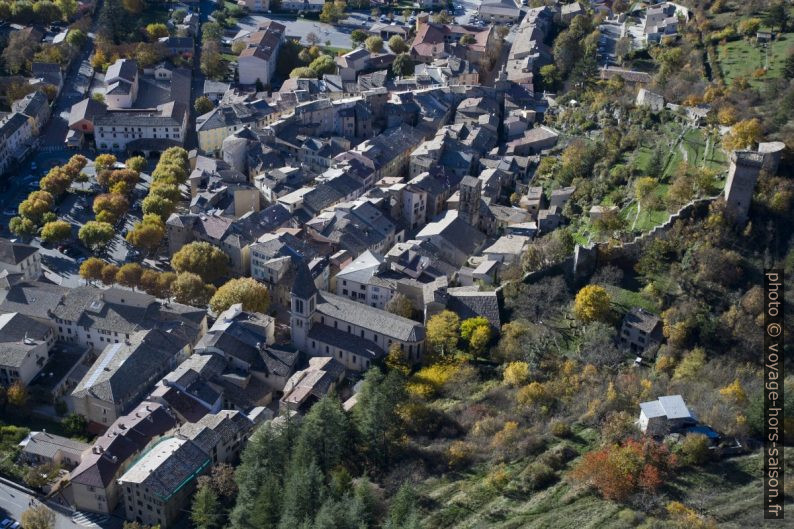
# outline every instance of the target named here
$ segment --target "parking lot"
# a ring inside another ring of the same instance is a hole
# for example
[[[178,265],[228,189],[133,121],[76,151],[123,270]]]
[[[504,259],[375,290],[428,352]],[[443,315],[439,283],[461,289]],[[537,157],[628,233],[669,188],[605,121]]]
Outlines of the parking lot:
[[[73,241],[62,245],[43,245],[37,238],[29,243],[41,248],[42,262],[46,277],[56,283],[71,287],[85,283],[79,276],[79,265],[86,258],[92,255],[77,239],[79,228],[89,220],[94,220],[93,199],[101,190],[95,184],[90,193],[82,192],[71,192],[64,195],[56,205],[58,217],[73,225]],[[37,189],[39,179],[54,165],[62,165],[75,153],[63,151],[56,153],[40,153],[35,156],[35,162],[29,162],[23,166],[24,172],[17,178],[7,183],[7,191],[0,195],[0,235],[14,237],[8,230],[9,219],[17,215],[18,204],[33,190]],[[107,246],[100,258],[119,264],[129,260],[136,251],[124,240],[124,235],[142,216],[140,209],[131,208],[118,228],[115,237]],[[141,182],[132,196],[144,197],[149,182]],[[94,175],[93,165],[89,164],[83,171],[90,176]],[[31,166],[35,163],[35,169]]]

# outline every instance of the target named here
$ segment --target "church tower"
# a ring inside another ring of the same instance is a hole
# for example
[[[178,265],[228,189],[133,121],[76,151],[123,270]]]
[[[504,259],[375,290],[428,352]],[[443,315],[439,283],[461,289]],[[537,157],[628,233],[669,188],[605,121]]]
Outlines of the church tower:
[[[467,175],[462,180],[460,186],[460,196],[458,208],[459,217],[473,227],[478,229],[480,218],[481,196],[481,182],[478,178]]]
[[[292,343],[297,349],[306,351],[307,340],[316,308],[318,292],[306,263],[301,260],[296,263],[297,272],[290,296],[291,300],[290,311],[290,322]]]

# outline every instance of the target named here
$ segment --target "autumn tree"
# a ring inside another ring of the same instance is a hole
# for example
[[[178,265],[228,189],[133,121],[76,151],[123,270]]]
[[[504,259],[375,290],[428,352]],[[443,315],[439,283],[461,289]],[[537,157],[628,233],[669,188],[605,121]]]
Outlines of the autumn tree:
[[[386,304],[385,308],[389,312],[409,319],[413,313],[413,305],[408,297],[401,293],[397,292],[392,297]]]
[[[530,372],[530,367],[528,363],[523,361],[510,362],[505,368],[503,375],[503,379],[505,383],[511,386],[520,386],[525,384],[529,380]]]
[[[72,182],[73,178],[65,171],[59,167],[54,167],[41,179],[39,184],[41,189],[48,192],[54,196],[59,196],[66,192]]]
[[[139,173],[146,168],[146,159],[141,156],[134,156],[126,160],[125,166],[129,169],[135,171]]]
[[[94,163],[95,169],[97,173],[104,170],[110,170],[117,163],[117,159],[115,155],[111,154],[100,154],[95,158]]]
[[[17,380],[6,389],[6,399],[9,404],[17,408],[23,408],[27,404],[29,396],[27,389],[19,380]]]
[[[31,220],[25,217],[18,216],[10,219],[9,224],[9,231],[13,234],[19,237],[33,237],[37,232],[37,225]]]
[[[176,204],[172,201],[157,195],[150,195],[143,199],[142,204],[142,210],[144,214],[152,214],[157,216],[164,221],[173,213],[176,208]]]
[[[27,196],[29,197],[20,203],[18,209],[20,215],[38,224],[41,220],[44,214],[52,209],[54,202],[53,195],[46,191],[34,191]]]
[[[153,41],[162,37],[169,37],[169,32],[167,26],[163,23],[151,23],[146,26],[146,31],[149,36]]]
[[[240,303],[244,311],[265,313],[269,306],[269,293],[266,286],[252,278],[236,278],[228,281],[218,289],[211,299],[209,303],[211,310],[217,314],[219,314],[227,309],[232,305]]]
[[[120,267],[116,275],[116,281],[118,284],[134,289],[139,287],[143,270],[141,266],[137,263],[126,263]]]
[[[106,222],[98,221],[87,221],[80,229],[78,233],[78,237],[85,246],[91,250],[97,250],[102,248],[108,244],[114,237],[115,231],[112,225]]]
[[[757,118],[740,121],[733,126],[730,131],[723,139],[723,145],[726,149],[731,150],[749,149],[754,147],[760,140],[763,132],[761,121]]]
[[[608,293],[603,287],[596,285],[587,285],[580,290],[577,294],[574,303],[574,315],[579,319],[585,323],[598,320],[605,320],[609,313],[611,301]]]
[[[199,241],[188,244],[184,246],[172,256],[171,265],[177,273],[190,272],[199,276],[204,281],[210,283],[214,282],[223,277],[228,273],[229,258],[224,252],[217,247],[207,242]]]
[[[100,195],[94,199],[93,206],[93,210],[97,217],[97,220],[111,224],[115,224],[129,209],[129,202],[124,195],[117,193],[109,193]]]
[[[96,257],[88,257],[80,266],[79,272],[80,276],[88,282],[97,281],[101,281],[103,278],[103,269],[106,264],[104,261]]]
[[[205,284],[200,275],[190,272],[181,272],[171,284],[170,289],[176,301],[180,303],[199,307],[203,307],[207,305],[215,292],[215,288],[211,285]]]
[[[434,315],[427,321],[426,332],[428,342],[435,351],[440,354],[446,354],[455,350],[459,339],[460,319],[457,314],[448,310],[443,311]]]
[[[70,239],[71,235],[71,226],[68,222],[60,220],[49,222],[44,225],[41,231],[41,237],[44,242],[58,242]]]
[[[165,225],[161,218],[155,214],[150,213],[144,215],[142,220],[135,223],[132,229],[127,233],[126,240],[131,244],[146,251],[149,254],[155,251],[161,243],[165,234]]]
[[[55,513],[43,504],[37,504],[23,512],[20,520],[22,525],[26,529],[53,529],[55,526]]]
[[[621,445],[614,444],[585,454],[575,468],[572,474],[573,479],[594,487],[606,500],[622,501],[638,490],[653,492],[662,484],[662,480],[668,472],[676,466],[676,458],[670,454],[666,446],[649,438],[639,440],[629,439]]]

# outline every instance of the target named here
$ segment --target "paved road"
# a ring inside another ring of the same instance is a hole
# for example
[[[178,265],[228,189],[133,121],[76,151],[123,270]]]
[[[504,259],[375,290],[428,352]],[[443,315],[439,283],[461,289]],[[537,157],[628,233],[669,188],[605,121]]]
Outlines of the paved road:
[[[118,529],[124,524],[119,518],[89,513],[74,512],[69,508],[57,505],[51,504],[55,517],[55,529],[89,529],[93,528],[112,529]],[[23,512],[28,509],[35,497],[5,483],[0,481],[0,521],[7,517],[19,520]]]

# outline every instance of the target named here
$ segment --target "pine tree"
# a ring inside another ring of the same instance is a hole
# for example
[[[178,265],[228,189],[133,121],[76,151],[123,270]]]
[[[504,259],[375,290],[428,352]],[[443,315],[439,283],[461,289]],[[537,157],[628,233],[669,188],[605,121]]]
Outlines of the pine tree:
[[[358,403],[354,410],[355,423],[363,444],[365,453],[370,463],[383,470],[389,467],[391,456],[391,449],[394,439],[398,438],[401,421],[396,411],[396,404],[402,400],[404,392],[402,375],[396,371],[392,371],[386,376],[378,369],[371,369],[366,373],[362,387],[358,397]]]
[[[405,483],[399,490],[392,500],[385,525],[383,529],[411,529],[418,528],[418,520],[416,512],[416,496],[411,484]]]
[[[279,529],[292,529],[306,522],[311,522],[319,510],[325,496],[326,492],[322,473],[318,464],[313,460],[305,467],[297,461],[292,464],[284,490],[284,507]],[[317,405],[311,409],[316,409]]]
[[[337,396],[325,396],[307,413],[302,422],[299,435],[296,444],[294,461],[298,467],[306,468],[310,462],[315,461],[323,475],[327,475],[331,470],[338,466],[347,454],[350,447],[348,419]]]

